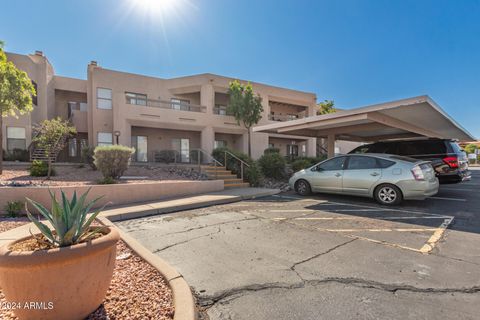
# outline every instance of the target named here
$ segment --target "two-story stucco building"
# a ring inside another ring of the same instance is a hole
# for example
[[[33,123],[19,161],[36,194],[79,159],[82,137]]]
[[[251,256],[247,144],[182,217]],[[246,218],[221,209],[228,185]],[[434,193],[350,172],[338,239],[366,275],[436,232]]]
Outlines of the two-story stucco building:
[[[55,75],[53,66],[42,52],[37,51],[33,54],[27,55],[7,53],[8,59],[28,73],[38,91],[34,101],[34,112],[17,118],[10,117],[4,118],[4,147],[8,152],[14,148],[28,148],[32,138],[32,127],[45,119],[50,119],[58,116],[72,121],[79,133],[68,142],[68,148],[60,157],[60,161],[77,161],[80,157],[81,148],[86,145],[119,144],[135,147],[137,151],[135,156],[137,161],[155,161],[155,154],[163,150],[175,150],[179,152],[183,161],[189,161],[190,150],[201,149],[210,154],[215,147],[224,146],[247,153],[248,149],[247,130],[227,113],[228,96],[227,91],[231,78],[210,74],[204,74],[168,79],[158,78],[105,69],[93,61],[87,67],[86,80]],[[263,113],[259,125],[316,115],[316,94],[277,87],[253,82],[254,91],[262,97]],[[278,148],[283,155],[316,156],[316,138],[298,136],[278,135],[270,133],[252,133],[252,156],[257,159],[269,145]]]

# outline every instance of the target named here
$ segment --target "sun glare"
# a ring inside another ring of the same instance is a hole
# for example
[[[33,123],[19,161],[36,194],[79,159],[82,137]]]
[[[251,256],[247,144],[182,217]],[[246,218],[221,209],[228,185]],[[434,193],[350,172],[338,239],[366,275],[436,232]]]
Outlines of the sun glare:
[[[137,9],[148,15],[155,16],[159,16],[167,15],[171,13],[175,13],[178,9],[179,10],[183,0],[130,0],[133,2],[133,6]]]

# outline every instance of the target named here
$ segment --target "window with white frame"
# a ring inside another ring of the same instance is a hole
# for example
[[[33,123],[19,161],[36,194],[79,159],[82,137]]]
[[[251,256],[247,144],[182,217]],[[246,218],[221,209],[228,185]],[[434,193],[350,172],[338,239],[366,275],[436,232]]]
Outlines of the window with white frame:
[[[77,143],[77,139],[75,138],[70,138],[68,142],[68,153],[70,157],[77,157],[78,153]]]
[[[100,146],[105,146],[112,145],[113,143],[113,137],[111,132],[98,132],[97,137],[97,145]]]
[[[223,105],[217,105],[219,104],[215,105],[214,110],[214,114],[223,115],[227,115],[227,106]]]
[[[224,140],[215,140],[214,143],[214,147],[215,149],[220,148],[228,147],[227,146],[227,142]]]
[[[7,127],[7,151],[13,151],[14,149],[18,149],[25,150],[26,148],[26,129],[23,127]]]
[[[147,96],[146,94],[142,94],[127,92],[125,93],[126,97],[126,100],[128,104],[138,105],[145,106],[147,105]]]
[[[190,105],[190,101],[188,100],[175,98],[171,98],[171,108],[177,110],[187,110],[187,112],[190,108],[189,103]]]
[[[112,109],[112,91],[111,89],[103,88],[97,88],[97,108],[100,109]]]

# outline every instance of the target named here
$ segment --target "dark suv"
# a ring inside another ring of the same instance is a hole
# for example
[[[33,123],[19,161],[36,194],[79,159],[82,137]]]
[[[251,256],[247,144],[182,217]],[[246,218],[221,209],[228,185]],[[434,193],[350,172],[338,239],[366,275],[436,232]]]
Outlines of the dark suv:
[[[446,139],[424,139],[420,140],[403,140],[379,142],[360,146],[348,153],[382,153],[400,155],[425,160],[431,161],[440,183],[456,183],[471,179],[471,174],[468,168],[468,160],[465,153],[455,141]]]

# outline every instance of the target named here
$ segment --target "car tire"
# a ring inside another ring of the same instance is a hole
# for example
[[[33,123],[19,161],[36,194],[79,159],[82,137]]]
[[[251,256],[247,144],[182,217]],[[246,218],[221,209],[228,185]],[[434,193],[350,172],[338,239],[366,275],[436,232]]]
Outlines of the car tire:
[[[309,183],[305,180],[301,179],[302,180],[298,180],[295,184],[295,192],[300,195],[305,196],[310,195],[311,193],[311,187]]]
[[[378,186],[377,186],[374,191],[374,197],[377,202],[383,205],[397,205],[402,202],[403,198],[403,195],[400,189],[396,186],[392,184],[382,184]]]

